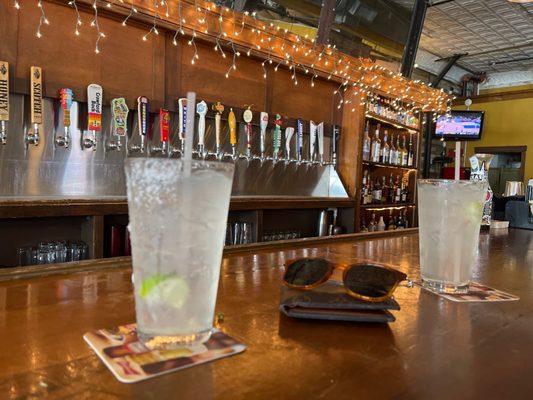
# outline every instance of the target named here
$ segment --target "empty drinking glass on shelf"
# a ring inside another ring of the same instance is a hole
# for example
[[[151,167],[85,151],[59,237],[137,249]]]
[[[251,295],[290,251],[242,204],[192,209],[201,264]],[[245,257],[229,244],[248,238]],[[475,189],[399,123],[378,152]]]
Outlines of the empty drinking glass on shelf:
[[[61,263],[66,262],[83,260],[88,258],[88,245],[82,241],[66,241],[44,241],[39,243],[38,246],[25,246],[17,248],[18,265],[22,266],[44,264]]]
[[[254,224],[249,222],[237,222],[233,223],[228,223],[227,225],[225,245],[236,245],[252,243],[254,242],[253,237],[253,228]]]

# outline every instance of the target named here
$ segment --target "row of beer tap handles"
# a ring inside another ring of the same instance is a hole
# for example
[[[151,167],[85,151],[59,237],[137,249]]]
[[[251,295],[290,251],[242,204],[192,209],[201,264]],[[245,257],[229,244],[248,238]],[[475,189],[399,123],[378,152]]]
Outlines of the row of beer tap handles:
[[[196,154],[203,158],[212,155],[218,158],[230,157],[234,160],[240,158],[293,162],[303,162],[303,120],[297,119],[295,153],[297,158],[291,159],[291,140],[295,132],[295,127],[285,127],[285,153],[283,158],[281,149],[282,141],[282,127],[283,121],[281,115],[275,114],[273,134],[273,151],[271,156],[266,156],[266,135],[269,124],[269,115],[265,112],[260,112],[260,136],[259,140],[260,148],[260,156],[252,156],[252,150],[253,124],[252,126],[253,113],[249,105],[243,113],[243,120],[245,124],[246,144],[246,154],[237,154],[238,136],[237,120],[234,111],[230,108],[227,118],[229,130],[229,139],[232,149],[231,154],[224,153],[221,148],[221,123],[224,106],[219,102],[213,104],[212,108],[215,112],[215,153],[208,153],[205,148],[205,120],[208,108],[206,101],[201,101],[195,105],[198,116],[198,144]],[[306,162],[317,162],[324,163],[324,123],[316,124],[311,120],[310,125],[310,135],[309,158]],[[188,107],[186,99],[178,99],[179,115],[179,136],[183,147],[186,139],[183,135],[186,129],[185,121]]]
[[[191,107],[187,103],[187,99],[183,98],[178,99],[179,123],[177,132],[181,143],[181,149],[172,148],[170,141],[170,112],[162,107],[159,111],[160,146],[147,146],[150,123],[150,103],[147,97],[142,96],[137,99],[138,130],[140,138],[140,145],[127,136],[128,125],[127,121],[129,109],[124,98],[111,99],[111,134],[105,145],[107,150],[120,150],[125,139],[128,152],[145,152],[171,155],[184,152],[187,114],[193,108],[198,116],[198,139],[196,155],[202,159],[212,155],[219,159],[229,157],[235,160],[239,158],[295,162],[324,163],[324,122],[317,124],[310,120],[309,131],[309,157],[304,161],[303,148],[304,121],[297,119],[295,127],[289,126],[284,130],[285,145],[284,158],[281,151],[283,118],[278,114],[275,115],[273,131],[273,151],[271,156],[266,156],[266,135],[269,124],[269,115],[265,112],[260,112],[260,156],[252,156],[253,113],[249,105],[243,113],[246,136],[246,154],[237,154],[238,135],[236,115],[231,107],[227,116],[229,131],[229,138],[232,150],[231,154],[223,152],[221,144],[221,120],[225,107],[219,102],[213,104],[212,109],[215,113],[215,153],[206,150],[205,142],[207,103],[203,100]],[[96,150],[102,128],[103,88],[97,84],[90,84],[87,88],[88,117],[87,130],[82,130],[80,141],[82,149]],[[38,146],[40,139],[40,128],[43,122],[42,71],[40,67],[31,67],[30,114],[30,127],[24,131],[24,140],[26,147],[30,145]],[[54,128],[54,142],[56,146],[68,148],[72,141],[70,131],[70,112],[74,99],[74,92],[68,88],[62,88],[59,93],[61,108],[63,112],[63,133]],[[0,143],[7,144],[7,122],[9,118],[9,89],[8,64],[0,61]],[[338,127],[333,126],[331,148],[332,162],[336,163],[338,131]],[[296,134],[294,159],[291,150],[291,139]]]

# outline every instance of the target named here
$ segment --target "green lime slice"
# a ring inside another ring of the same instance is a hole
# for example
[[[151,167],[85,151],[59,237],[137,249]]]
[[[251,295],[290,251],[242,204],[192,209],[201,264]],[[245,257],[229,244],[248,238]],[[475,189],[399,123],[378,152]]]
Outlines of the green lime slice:
[[[164,281],[167,277],[167,276],[159,274],[157,274],[149,277],[143,280],[141,284],[140,293],[141,297],[144,298],[151,292],[153,288],[157,286],[160,282]]]
[[[183,307],[188,297],[189,291],[189,287],[186,281],[181,277],[173,275],[163,275],[157,274],[143,280],[140,291],[140,295],[148,302],[154,304],[168,306],[178,309]]]

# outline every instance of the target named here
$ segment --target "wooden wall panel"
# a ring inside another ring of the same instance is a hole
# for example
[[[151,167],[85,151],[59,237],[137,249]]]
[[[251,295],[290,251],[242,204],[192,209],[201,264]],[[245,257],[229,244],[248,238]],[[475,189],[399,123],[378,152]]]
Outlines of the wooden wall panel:
[[[199,58],[193,66],[191,60],[194,54],[194,48],[185,43],[182,47],[181,62],[181,85],[182,95],[189,91],[196,91],[197,97],[209,101],[218,101],[235,106],[254,105],[253,110],[265,110],[265,92],[266,84],[261,67],[260,62],[249,58],[243,52],[237,59],[237,70],[230,71],[230,75],[227,79],[225,75],[232,63],[233,52],[224,49],[227,58],[222,58],[219,52],[215,52],[211,45],[197,44]]]
[[[165,99],[165,77],[164,73],[165,63],[165,35],[151,35],[147,41],[142,41],[142,37],[147,31],[143,28],[129,26],[123,27],[117,21],[102,19],[101,25],[103,32],[109,32],[113,39],[108,41],[102,39],[102,51],[101,55],[105,54],[101,67],[101,73],[98,81],[104,88],[104,96],[107,101],[114,97],[120,96],[126,98],[130,106],[134,106],[134,100],[141,95],[147,96],[151,100],[153,107],[160,107]]]
[[[329,124],[333,123],[333,92],[336,88],[334,84],[330,82],[322,80],[315,80],[315,86],[311,87],[310,82],[311,76],[307,76],[302,74],[297,74],[298,85],[294,85],[291,79],[291,74],[288,70],[279,68],[275,73],[272,67],[268,68],[272,70],[269,75],[272,80],[273,89],[270,109],[274,113],[279,113],[293,117],[297,117],[318,122],[323,121]]]
[[[101,30],[108,36],[100,41],[101,54],[95,54],[95,45],[96,29],[89,26],[92,16],[87,13],[81,12],[83,24],[80,28],[80,37],[74,34],[74,13],[70,8],[51,3],[45,3],[47,16],[50,21],[51,26],[43,26],[41,39],[36,38],[35,34],[39,16],[37,7],[21,7],[20,17],[24,24],[20,24],[18,34],[18,60],[15,73],[15,91],[24,93],[28,91],[29,67],[35,65],[43,67],[45,96],[56,97],[60,87],[71,87],[74,91],[77,100],[86,100],[86,86],[91,83],[98,83],[104,87],[104,101],[108,102],[113,97],[123,96],[127,98],[129,106],[133,106],[136,98],[141,95],[149,96],[156,106],[164,101],[164,36],[155,36],[146,42],[141,40],[145,30],[138,27],[129,26],[123,27],[119,22],[99,18]]]
[[[16,41],[19,20],[18,11],[14,8],[12,3],[8,0],[0,0],[0,61],[7,61],[14,68],[17,58],[17,39]]]
[[[356,95],[352,104],[346,106],[342,116],[342,127],[339,145],[339,159],[338,170],[342,180],[350,196],[354,197],[359,195],[357,188],[358,177],[360,173],[361,159],[361,143],[364,125],[364,107],[360,103],[360,97]],[[350,89],[345,93],[351,98]],[[350,111],[355,107],[355,112]]]

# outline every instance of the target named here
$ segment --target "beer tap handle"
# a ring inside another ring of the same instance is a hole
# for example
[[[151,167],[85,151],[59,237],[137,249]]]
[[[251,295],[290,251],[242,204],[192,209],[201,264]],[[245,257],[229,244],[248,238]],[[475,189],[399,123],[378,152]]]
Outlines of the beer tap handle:
[[[42,89],[42,68],[33,66],[31,68],[31,93],[30,97],[31,107],[31,114],[30,121],[33,127],[33,133],[27,132],[25,138],[26,144],[32,144],[36,146],[39,144],[39,130],[42,123],[43,110]]]
[[[61,88],[60,91],[60,99],[61,107],[63,111],[64,136],[56,136],[55,140],[55,144],[60,147],[68,148],[70,143],[70,110],[72,106],[73,100],[73,91],[68,88]]]
[[[335,166],[337,164],[338,146],[338,142],[340,135],[340,127],[337,125],[333,125],[332,132],[331,149],[332,161]]]
[[[296,149],[298,162],[302,162],[303,148],[303,122],[300,118],[297,121],[297,130],[296,145]]]
[[[317,128],[318,136],[318,148],[319,158],[320,164],[323,164],[324,160],[324,122],[319,123]]]
[[[317,125],[312,121],[310,121],[310,131],[309,136],[310,134],[309,149],[309,159],[312,163],[313,162],[315,158],[315,145],[316,141]]]
[[[206,102],[202,100],[196,106],[196,112],[199,116],[198,129],[198,151],[202,159],[205,155],[205,117],[207,113],[207,106]]]
[[[159,114],[160,136],[161,146],[160,150],[163,154],[168,146],[169,140],[170,118],[170,115],[168,110],[161,108]]]
[[[265,149],[265,145],[266,131],[268,126],[268,122],[269,114],[265,112],[261,112],[260,115],[260,148],[261,158],[264,159]]]
[[[215,117],[215,127],[216,149],[216,155],[218,159],[222,158],[221,147],[221,116],[224,110],[224,106],[219,102],[218,102],[212,106],[213,110],[216,112]]]
[[[253,132],[251,123],[253,118],[253,114],[251,110],[251,106],[248,106],[246,110],[244,111],[243,116],[243,120],[245,121],[246,125],[247,150],[247,151],[246,155],[249,160],[251,158],[252,142],[252,134]]]
[[[140,149],[132,148],[134,150],[139,150],[142,154],[146,149],[146,140],[148,133],[150,107],[150,105],[148,98],[144,96],[140,96],[137,100],[137,109],[138,127],[139,133],[141,140],[141,144]]]
[[[276,114],[275,118],[275,125],[273,139],[273,158],[276,159],[278,158],[278,154],[281,146],[281,131],[282,119],[280,114]]]
[[[116,141],[111,141],[108,146],[108,149],[113,150],[120,150],[122,145],[121,140],[122,137],[126,137],[127,133],[127,120],[129,109],[124,98],[116,98],[111,101],[112,127],[111,131],[112,135],[116,136]]]
[[[181,151],[182,155],[184,154],[186,135],[186,129],[187,113],[188,107],[186,98],[179,98],[178,101],[179,119],[178,134],[181,144]]]
[[[290,159],[290,144],[292,137],[294,133],[294,127],[286,127],[285,132],[285,140],[286,154],[286,158],[288,162]]]
[[[231,107],[229,112],[228,119],[230,138],[230,142],[232,149],[232,158],[235,159],[236,157],[237,135],[236,130],[236,119],[235,114],[232,109]]]
[[[93,151],[96,151],[98,139],[97,136],[102,129],[102,116],[103,94],[102,86],[95,84],[90,84],[87,89],[88,109],[88,131],[92,134],[92,138],[85,138],[82,145],[86,148],[92,148]]]
[[[0,143],[4,146],[7,142],[7,124],[9,120],[9,94],[10,96],[9,87],[9,63],[0,60]]]

